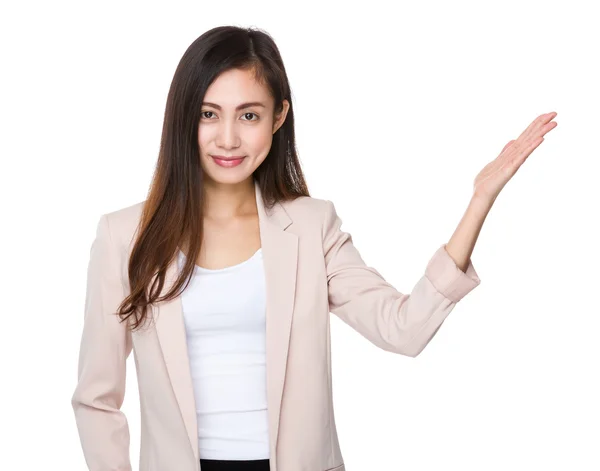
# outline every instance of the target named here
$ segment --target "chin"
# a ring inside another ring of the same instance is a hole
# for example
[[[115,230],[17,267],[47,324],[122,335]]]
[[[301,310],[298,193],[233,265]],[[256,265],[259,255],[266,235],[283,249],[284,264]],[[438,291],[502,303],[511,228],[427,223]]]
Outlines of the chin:
[[[224,169],[224,172],[208,172],[204,171],[205,178],[213,182],[220,184],[227,184],[232,185],[241,183],[252,177],[253,172],[235,172],[235,169]]]

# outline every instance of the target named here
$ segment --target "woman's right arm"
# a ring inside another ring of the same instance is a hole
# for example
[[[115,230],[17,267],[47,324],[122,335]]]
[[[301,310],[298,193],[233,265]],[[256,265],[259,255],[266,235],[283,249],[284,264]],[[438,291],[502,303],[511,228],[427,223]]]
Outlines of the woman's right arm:
[[[91,246],[87,277],[83,330],[80,347],[78,369],[78,382],[71,401],[86,462],[90,471],[131,471],[129,452],[130,438],[127,418],[120,409],[124,399],[126,380],[126,361],[132,349],[131,334],[126,323],[120,323],[116,312],[125,295],[119,267],[117,247],[111,238],[108,215],[103,214],[98,222],[95,239]]]

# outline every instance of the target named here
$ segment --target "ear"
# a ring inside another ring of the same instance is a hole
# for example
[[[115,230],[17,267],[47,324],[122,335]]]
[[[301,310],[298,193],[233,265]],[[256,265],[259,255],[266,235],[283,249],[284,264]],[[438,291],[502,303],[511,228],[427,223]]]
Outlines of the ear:
[[[290,106],[288,100],[284,99],[282,103],[282,109],[276,117],[275,121],[274,121],[272,133],[274,134],[277,130],[281,127],[285,120]]]

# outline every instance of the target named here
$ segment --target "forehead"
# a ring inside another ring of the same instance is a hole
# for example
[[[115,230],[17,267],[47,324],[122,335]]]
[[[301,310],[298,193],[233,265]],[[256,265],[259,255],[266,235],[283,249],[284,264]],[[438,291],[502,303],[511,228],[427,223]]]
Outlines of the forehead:
[[[242,102],[251,101],[260,101],[270,106],[272,99],[266,85],[257,82],[254,78],[252,70],[244,70],[234,69],[221,73],[208,88],[204,97],[205,101],[213,102],[225,108],[233,108]]]

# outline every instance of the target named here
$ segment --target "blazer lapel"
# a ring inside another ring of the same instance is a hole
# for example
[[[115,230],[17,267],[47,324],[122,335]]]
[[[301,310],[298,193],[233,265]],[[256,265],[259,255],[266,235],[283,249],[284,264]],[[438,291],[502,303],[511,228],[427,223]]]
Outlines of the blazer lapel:
[[[272,455],[276,449],[282,398],[286,369],[295,292],[298,251],[298,235],[285,231],[292,221],[282,204],[276,203],[270,211],[264,205],[260,188],[255,181],[255,194],[258,212],[266,289],[266,354],[267,376],[266,381],[270,442]],[[166,367],[187,431],[196,461],[199,462],[197,416],[186,339],[186,334],[181,301],[181,296],[152,307],[152,312],[155,317],[155,328]],[[161,295],[165,294],[172,286],[178,274],[177,258],[167,268],[165,283]]]

